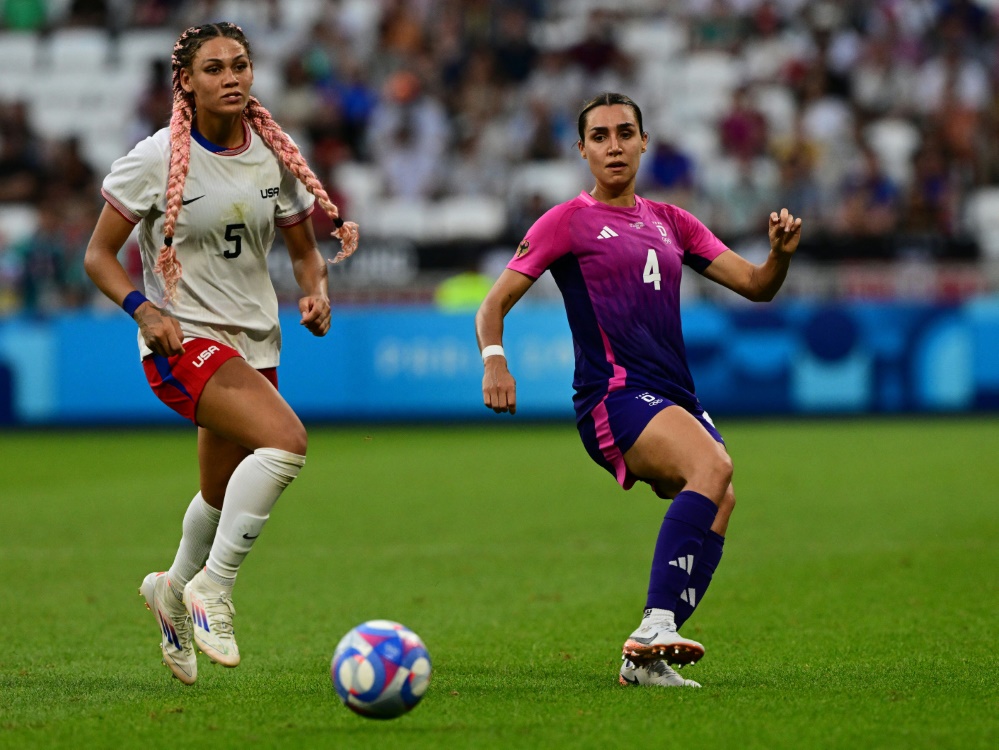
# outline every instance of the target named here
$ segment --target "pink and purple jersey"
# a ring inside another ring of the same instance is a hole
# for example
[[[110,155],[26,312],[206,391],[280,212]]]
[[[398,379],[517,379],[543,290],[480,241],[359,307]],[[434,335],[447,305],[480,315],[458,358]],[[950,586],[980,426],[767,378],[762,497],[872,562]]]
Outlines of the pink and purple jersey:
[[[681,208],[636,197],[635,207],[609,206],[584,193],[549,210],[532,226],[507,267],[535,279],[549,269],[562,293],[575,348],[574,403],[578,417],[585,415],[610,393],[625,387],[650,388],[690,410],[698,407],[683,341],[679,299],[681,273],[683,263],[700,272],[728,248],[691,214]]]

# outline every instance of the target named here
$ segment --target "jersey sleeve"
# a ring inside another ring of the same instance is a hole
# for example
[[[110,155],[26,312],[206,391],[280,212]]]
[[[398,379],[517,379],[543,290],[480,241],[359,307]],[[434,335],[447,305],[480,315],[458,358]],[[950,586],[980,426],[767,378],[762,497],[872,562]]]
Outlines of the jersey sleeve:
[[[706,226],[690,213],[681,209],[676,209],[675,224],[681,245],[684,249],[683,263],[701,273],[710,265],[712,261],[728,249]]]
[[[569,221],[575,209],[568,204],[561,204],[554,207],[541,216],[528,231],[516,251],[514,258],[507,264],[507,268],[521,273],[533,279],[539,278],[551,264],[570,250]]]
[[[290,227],[302,222],[311,215],[315,207],[315,197],[310,193],[302,182],[296,178],[294,174],[281,164],[281,179],[275,215],[275,223],[277,227]]]
[[[103,181],[101,192],[107,202],[133,224],[139,223],[160,200],[166,190],[168,173],[169,153],[164,153],[163,147],[155,135],[138,143],[130,152],[113,163],[110,172]]]

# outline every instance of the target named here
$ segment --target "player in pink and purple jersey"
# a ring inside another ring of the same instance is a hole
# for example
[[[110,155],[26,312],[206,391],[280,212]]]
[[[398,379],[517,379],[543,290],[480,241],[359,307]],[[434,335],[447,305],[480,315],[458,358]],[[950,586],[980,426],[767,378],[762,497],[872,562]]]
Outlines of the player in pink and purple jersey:
[[[550,271],[563,296],[575,350],[574,403],[580,435],[589,455],[629,490],[638,479],[649,484],[659,497],[672,499],[656,542],[644,618],[624,644],[621,683],[697,687],[669,667],[697,662],[705,652],[702,645],[676,632],[701,600],[722,555],[724,538],[735,500],[732,484],[732,463],[723,440],[696,397],[682,337],[679,298],[681,271],[683,264],[752,301],[771,301],[782,285],[799,242],[801,222],[784,209],[769,216],[770,253],[765,262],[755,266],[728,248],[691,214],[675,206],[648,201],[635,194],[636,173],[650,136],[643,131],[641,109],[623,94],[605,93],[587,103],[578,117],[579,151],[596,179],[595,188],[549,210],[531,228],[476,314],[476,332],[484,363],[483,394],[485,405],[497,412],[516,412],[516,386],[502,348],[503,318],[545,270]]]

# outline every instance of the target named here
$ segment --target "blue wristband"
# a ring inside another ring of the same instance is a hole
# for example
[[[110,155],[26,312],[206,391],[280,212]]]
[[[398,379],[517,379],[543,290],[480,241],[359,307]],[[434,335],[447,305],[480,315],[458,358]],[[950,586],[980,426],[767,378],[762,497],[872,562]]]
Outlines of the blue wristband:
[[[121,305],[124,310],[130,317],[134,317],[135,311],[143,304],[149,300],[139,291],[132,291],[126,296]]]

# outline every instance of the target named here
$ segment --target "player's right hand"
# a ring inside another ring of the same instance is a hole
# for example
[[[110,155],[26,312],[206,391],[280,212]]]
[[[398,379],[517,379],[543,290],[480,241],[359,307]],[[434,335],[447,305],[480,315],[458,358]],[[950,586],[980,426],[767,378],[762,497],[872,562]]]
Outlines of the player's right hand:
[[[145,343],[154,353],[167,357],[183,354],[183,336],[179,322],[174,318],[147,301],[137,308],[134,317],[139,326],[141,334]]]
[[[505,356],[493,356],[486,359],[483,380],[483,397],[485,406],[497,413],[509,412],[511,415],[516,413],[516,383],[507,366]]]

